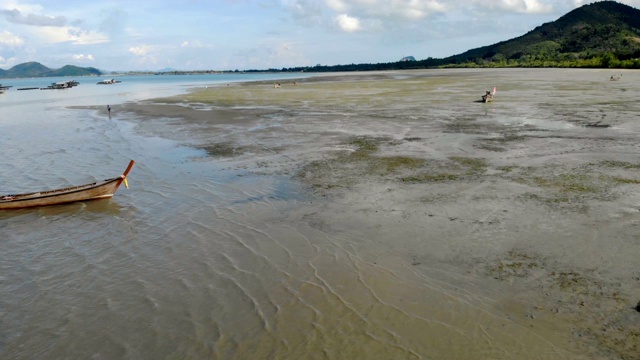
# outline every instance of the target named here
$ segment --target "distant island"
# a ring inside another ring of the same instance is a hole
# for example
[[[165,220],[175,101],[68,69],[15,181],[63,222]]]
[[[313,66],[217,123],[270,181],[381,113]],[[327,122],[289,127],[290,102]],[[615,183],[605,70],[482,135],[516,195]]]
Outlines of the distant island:
[[[181,71],[170,69],[154,72],[130,72],[125,74],[177,75],[240,72],[328,72],[419,69],[454,67],[553,67],[592,68],[621,68],[640,69],[640,10],[614,1],[599,1],[573,10],[555,21],[546,23],[519,37],[487,46],[472,49],[460,54],[444,58],[429,58],[417,61],[413,56],[406,56],[396,62],[368,64],[333,65],[321,65],[275,69],[259,69],[224,71],[206,70]],[[35,61],[17,65],[8,70],[0,69],[0,78],[91,76],[104,75],[100,70],[90,67],[85,68],[69,65],[53,70]]]
[[[93,67],[84,68],[71,65],[67,65],[59,69],[51,69],[37,62],[27,62],[15,66],[8,70],[0,69],[0,78],[14,78],[37,77],[58,77],[79,76],[102,75],[101,71]]]

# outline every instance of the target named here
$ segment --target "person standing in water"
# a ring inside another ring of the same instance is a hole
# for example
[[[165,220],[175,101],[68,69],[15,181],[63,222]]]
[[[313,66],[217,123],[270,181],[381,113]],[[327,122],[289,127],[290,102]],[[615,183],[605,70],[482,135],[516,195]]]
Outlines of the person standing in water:
[[[109,115],[110,115],[111,109],[109,105],[107,105],[107,110]]]

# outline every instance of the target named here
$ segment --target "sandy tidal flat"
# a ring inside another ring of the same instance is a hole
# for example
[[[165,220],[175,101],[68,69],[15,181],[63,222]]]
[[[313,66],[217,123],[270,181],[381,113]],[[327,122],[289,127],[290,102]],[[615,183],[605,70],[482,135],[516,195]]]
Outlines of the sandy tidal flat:
[[[640,301],[640,103],[640,73],[625,71],[620,81],[608,81],[612,71],[564,69],[482,69],[333,74],[280,83],[245,83],[199,89],[183,96],[112,107],[113,114],[133,113],[140,122],[139,132],[173,139],[203,150],[208,156],[197,161],[215,161],[248,177],[284,176],[306,188],[312,200],[299,204],[285,219],[293,224],[302,223],[326,235],[344,239],[342,246],[355,256],[326,283],[357,309],[369,309],[376,319],[385,318],[378,306],[363,304],[369,295],[348,293],[349,275],[357,274],[377,301],[405,315],[389,317],[395,324],[383,323],[409,358],[497,358],[640,359],[640,312],[634,309]],[[480,95],[495,86],[498,91],[494,103],[479,103]],[[340,344],[327,341],[325,356],[340,358],[331,346]]]

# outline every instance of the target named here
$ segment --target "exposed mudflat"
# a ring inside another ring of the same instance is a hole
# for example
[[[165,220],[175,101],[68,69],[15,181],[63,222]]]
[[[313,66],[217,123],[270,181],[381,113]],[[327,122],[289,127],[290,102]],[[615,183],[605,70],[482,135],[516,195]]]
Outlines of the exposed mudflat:
[[[457,271],[509,289],[508,302],[524,309],[518,321],[564,333],[580,351],[574,358],[640,359],[640,312],[633,308],[640,302],[640,101],[640,72],[624,72],[621,81],[609,82],[610,70],[510,69],[506,70],[440,70],[328,75],[284,83],[248,83],[200,89],[184,96],[113,107],[113,112],[137,113],[143,132],[168,138],[205,150],[209,161],[219,161],[234,170],[245,169],[248,176],[285,175],[305,185],[316,200],[300,207],[295,217],[326,233],[346,233],[356,230],[370,240],[367,255],[383,263],[387,254],[372,250],[397,241],[397,253],[387,255],[417,272],[426,271],[434,264],[446,264]],[[495,102],[487,104],[476,102],[485,90],[497,87]]]

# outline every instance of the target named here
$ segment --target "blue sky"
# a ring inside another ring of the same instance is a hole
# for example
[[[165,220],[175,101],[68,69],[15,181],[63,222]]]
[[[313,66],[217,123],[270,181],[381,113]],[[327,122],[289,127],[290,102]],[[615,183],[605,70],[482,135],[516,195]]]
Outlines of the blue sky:
[[[419,59],[444,57],[519,36],[546,22],[554,21],[571,10],[594,1],[580,0],[176,0],[170,1],[148,0],[47,0],[39,1],[3,0],[0,4],[0,68],[5,69],[24,62],[36,61],[51,68],[59,68],[65,65],[90,66],[105,70],[156,70],[167,68],[182,70],[237,70],[362,63],[392,62],[409,55]],[[625,0],[620,2],[640,9],[640,0]]]

